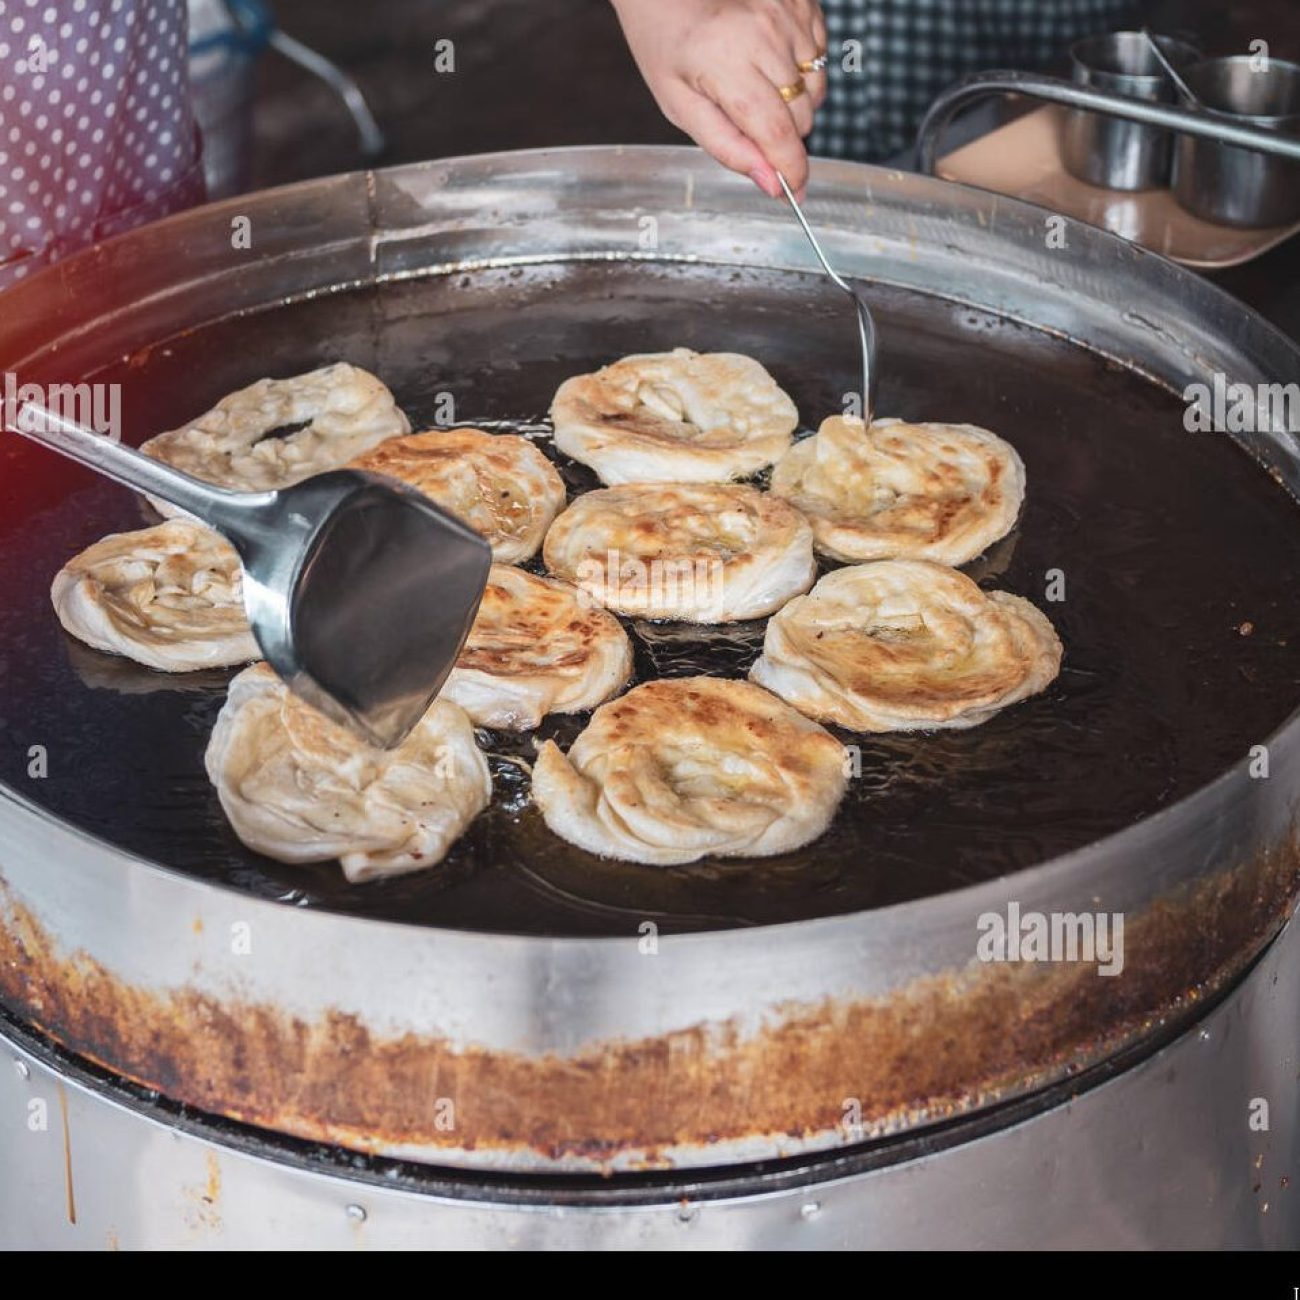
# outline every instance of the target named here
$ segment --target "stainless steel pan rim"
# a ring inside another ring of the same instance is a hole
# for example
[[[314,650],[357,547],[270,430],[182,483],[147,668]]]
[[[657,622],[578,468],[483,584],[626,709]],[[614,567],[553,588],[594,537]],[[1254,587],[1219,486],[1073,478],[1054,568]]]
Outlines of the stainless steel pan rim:
[[[1238,973],[1283,922],[1290,893],[1300,772],[1300,712],[1269,737],[1272,778],[1253,782],[1242,765],[1141,823],[1030,870],[918,903],[758,929],[664,937],[652,961],[629,939],[547,939],[438,930],[283,907],[135,858],[63,823],[14,790],[0,788],[0,910],[28,981],[6,998],[14,1010],[82,1053],[190,1103],[285,1132],[437,1163],[531,1170],[718,1165],[846,1145],[854,1136],[828,1120],[852,1090],[853,1050],[805,1117],[741,1131],[726,1099],[718,1099],[714,1137],[651,1132],[634,1099],[607,1098],[609,1137],[587,1144],[567,1136],[575,1122],[560,1077],[614,1060],[610,1089],[655,1076],[655,1052],[674,1052],[742,1088],[773,1069],[775,1034],[841,1034],[856,1008],[905,1010],[917,988],[951,1000],[959,1019],[972,978],[976,916],[1006,907],[1122,911],[1136,917],[1236,871],[1256,872],[1260,912],[1232,955],[1199,973],[1211,983]],[[222,316],[323,289],[484,265],[630,256],[628,222],[653,205],[662,248],[646,258],[812,271],[809,255],[783,212],[691,150],[590,148],[475,157],[307,183],[212,206],[124,237],[19,286],[0,325],[0,355],[37,363],[55,346],[71,368],[105,318],[147,343],[168,311],[202,287],[208,311]],[[1176,390],[1217,370],[1247,381],[1275,381],[1300,367],[1297,347],[1214,286],[1116,237],[1070,221],[1069,255],[1048,256],[1041,239],[1045,210],[945,182],[849,164],[816,162],[809,210],[846,273],[980,307],[1077,340]],[[191,1074],[139,1061],[122,1042],[126,1026],[78,1023],[56,988],[77,971],[95,992],[155,1001],[218,1053],[251,1050],[244,1017],[256,1012],[326,1038],[339,1059],[305,1061],[279,1088],[297,1093],[316,1070],[346,1090],[366,1061],[406,1040],[429,1045],[429,1063],[476,1061],[490,1075],[507,1067],[537,1092],[493,1101],[469,1140],[389,1123],[400,1096],[377,1096],[375,1114],[339,1118],[277,1096],[213,1094]],[[1201,990],[1184,982],[1152,993],[1144,1013],[1027,1065],[1019,1078],[972,1078],[960,1095],[926,1094],[910,1106],[868,1114],[863,1136],[904,1130],[1044,1086],[1191,1011]],[[268,231],[266,252],[252,275],[215,245],[234,217],[248,214]],[[1300,460],[1284,429],[1267,429],[1249,450],[1296,493]],[[191,254],[181,279],[159,267],[159,250],[181,242]],[[242,924],[254,935],[251,951],[232,958],[228,935]],[[139,287],[125,307],[102,289],[113,278]],[[331,1037],[342,1021],[360,1044],[351,1060]]]
[[[1192,794],[1144,818],[1141,822],[1011,876],[947,892],[943,898],[964,914],[979,915],[1006,896],[1005,880],[1045,888],[1085,872],[1103,859],[1137,850],[1204,808],[1220,807],[1234,800],[1242,773],[1234,768]],[[660,947],[713,947],[756,932],[773,941],[827,938],[837,929],[855,930],[867,915],[902,931],[934,907],[934,900],[924,899],[887,905],[864,912],[762,925],[753,930],[733,929],[661,936]],[[88,849],[107,850],[119,858],[125,869],[233,896],[246,908],[275,913],[285,911],[285,905],[251,897],[234,885],[217,882],[200,882],[162,862],[122,851],[47,810],[10,787],[0,783],[0,804],[9,804],[19,815],[36,819],[51,831],[70,837]],[[534,950],[559,948],[623,950],[629,940],[610,936],[538,938],[534,936],[487,932],[474,935],[475,942],[517,948],[525,955]],[[465,932],[357,916],[348,918],[348,924],[370,931],[376,941],[389,941],[413,932],[433,936],[459,935]],[[1300,733],[1299,709],[1263,743],[1271,750],[1295,743]],[[298,912],[304,925],[330,913],[308,909]]]

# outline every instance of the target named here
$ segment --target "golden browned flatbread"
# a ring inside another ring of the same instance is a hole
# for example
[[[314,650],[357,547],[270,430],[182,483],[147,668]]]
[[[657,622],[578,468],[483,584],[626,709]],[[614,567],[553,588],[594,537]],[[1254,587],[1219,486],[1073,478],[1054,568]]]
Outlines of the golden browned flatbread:
[[[923,561],[885,561],[840,569],[822,578],[808,595],[792,601],[767,625],[763,652],[749,676],[810,717],[858,731],[964,728],[982,723],[1001,710],[1044,689],[1058,675],[1063,648],[1049,620],[1027,600],[1004,592],[986,593],[957,570]]]
[[[788,450],[798,418],[794,404],[757,360],[733,353],[701,354],[680,347],[668,353],[631,355],[594,373],[573,377],[559,387],[551,408],[557,448],[594,469],[606,485],[640,482],[715,482],[745,477],[775,462]]]
[[[596,707],[624,686],[632,671],[632,650],[627,634],[615,616],[588,601],[574,586],[556,579],[539,577],[509,565],[494,565],[468,640],[440,695],[461,705],[476,725],[519,730],[536,727],[548,712],[577,712]]]
[[[992,433],[976,426],[935,423],[913,424],[878,418],[867,431],[860,420],[831,416],[815,435],[793,446],[772,472],[771,491],[790,501],[810,519],[818,551],[839,560],[920,559],[957,566],[974,558],[1013,528],[1025,494],[1025,469],[1015,449]]]
[[[142,445],[141,451],[208,482],[234,490],[254,492],[280,488],[340,466],[368,448],[410,428],[387,387],[376,376],[346,363],[339,363],[287,379],[263,379],[224,398],[212,409],[178,429],[158,435]],[[180,509],[152,497],[150,502],[165,516],[180,515]]]
[[[786,502],[746,485],[658,483],[600,489],[581,496],[552,524],[542,553],[549,568],[605,606],[624,614],[716,624],[766,615],[811,586],[815,573],[811,530],[806,520]]]
[[[374,749],[294,696],[266,664],[256,664],[235,677],[204,756],[207,770],[236,835],[253,850],[290,864],[338,859],[348,880],[357,883],[434,866],[491,798],[491,779],[486,760],[476,744],[471,722],[459,705],[437,699],[407,738],[393,750]]]
[[[150,528],[108,536],[71,559],[54,578],[50,596],[61,624],[73,636],[98,650],[125,656],[152,669],[176,673],[246,663],[261,655],[243,609],[241,564],[235,550],[219,535],[198,523],[177,519]]]
[[[566,756],[552,740],[544,744],[534,769],[532,795],[551,831],[594,854],[659,866],[688,863],[706,856],[767,856],[798,848],[824,833],[847,786],[846,749],[829,733],[768,693],[749,683],[704,677],[647,682],[597,710]]]
[[[556,469],[532,443],[517,435],[494,434],[471,428],[427,431],[389,440],[351,462],[351,467],[391,476],[415,488],[472,527],[490,543],[495,561],[515,564],[535,554],[551,521],[565,503],[565,487]]]

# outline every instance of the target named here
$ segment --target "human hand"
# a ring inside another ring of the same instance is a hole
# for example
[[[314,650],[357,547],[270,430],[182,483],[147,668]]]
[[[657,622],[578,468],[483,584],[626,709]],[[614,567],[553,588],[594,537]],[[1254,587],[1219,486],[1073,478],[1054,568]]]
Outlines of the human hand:
[[[802,138],[811,130],[814,111],[826,97],[826,72],[801,72],[799,64],[807,64],[826,50],[827,32],[817,0],[612,0],[637,65],[665,116],[726,167],[750,177],[768,195],[779,198],[778,170],[802,199],[809,167]],[[797,86],[802,79],[807,91],[786,102],[779,89]]]

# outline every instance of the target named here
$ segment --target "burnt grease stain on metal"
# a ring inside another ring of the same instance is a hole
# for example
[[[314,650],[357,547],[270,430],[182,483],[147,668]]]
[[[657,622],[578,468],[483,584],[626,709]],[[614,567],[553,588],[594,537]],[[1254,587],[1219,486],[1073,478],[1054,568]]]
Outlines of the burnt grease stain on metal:
[[[707,1148],[760,1135],[810,1140],[821,1147],[847,1145],[946,1120],[1031,1092],[1045,1080],[1086,1070],[1136,1042],[1184,1022],[1250,963],[1288,915],[1300,883],[1300,842],[1293,830],[1289,843],[1161,899],[1126,923],[1125,970],[1115,978],[1099,977],[1095,963],[983,963],[915,981],[884,998],[791,1005],[750,1033],[728,1022],[690,1027],[654,1038],[597,1042],[566,1058],[490,1050],[412,1034],[385,1038],[342,1010],[305,1022],[280,1007],[221,998],[188,988],[156,990],[126,984],[85,954],[62,952],[37,919],[0,885],[0,1004],[82,1057],[186,1105],[288,1135],[369,1153],[531,1151],[551,1161],[572,1157],[602,1167],[629,1160],[639,1168],[667,1168],[672,1148]],[[431,1097],[453,1099],[455,1131],[440,1130]],[[858,1104],[851,1131],[845,1129],[849,1099]]]
[[[1179,400],[1135,374],[1069,343],[985,313],[898,289],[872,292],[881,330],[881,414],[981,423],[1010,439],[1028,464],[1028,503],[1014,533],[966,569],[982,583],[1032,598],[1053,620],[1067,649],[1062,674],[1047,692],[968,732],[841,737],[860,748],[860,770],[829,832],[807,849],[773,859],[711,861],[673,870],[599,860],[552,836],[526,798],[533,737],[485,733],[497,787],[493,804],[436,869],[361,887],[348,886],[336,864],[290,868],[246,851],[229,829],[203,771],[202,752],[231,673],[174,678],[141,670],[75,644],[57,628],[47,586],[61,562],[102,535],[148,522],[133,496],[26,446],[7,448],[0,475],[0,777],[75,825],[173,869],[290,903],[418,924],[545,935],[625,935],[652,919],[666,932],[728,928],[852,912],[935,894],[1027,867],[1139,821],[1240,762],[1300,704],[1300,515],[1292,498],[1225,437],[1185,432]],[[432,424],[451,393],[457,421],[539,421],[559,381],[628,353],[683,346],[754,354],[792,394],[808,427],[837,410],[854,383],[853,332],[839,299],[814,277],[791,273],[607,262],[480,271],[331,294],[195,329],[96,375],[122,384],[133,440],[176,425],[262,374],[286,375],[343,358],[377,372],[419,428]],[[761,623],[715,629],[632,623],[637,675],[744,674],[761,646]],[[551,717],[537,734],[569,744],[587,719]],[[597,485],[591,473],[556,456],[572,494]],[[49,777],[28,779],[28,747],[47,746]],[[1065,601],[1045,600],[1049,570],[1063,573]]]

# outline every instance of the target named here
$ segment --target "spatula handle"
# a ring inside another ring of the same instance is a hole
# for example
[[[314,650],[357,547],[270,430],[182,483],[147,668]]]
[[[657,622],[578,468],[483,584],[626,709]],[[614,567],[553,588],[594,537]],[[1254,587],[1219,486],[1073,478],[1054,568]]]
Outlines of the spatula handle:
[[[5,427],[66,456],[130,488],[164,500],[198,518],[219,527],[236,494],[212,486],[154,458],[143,454],[35,403],[26,402],[4,412]]]

